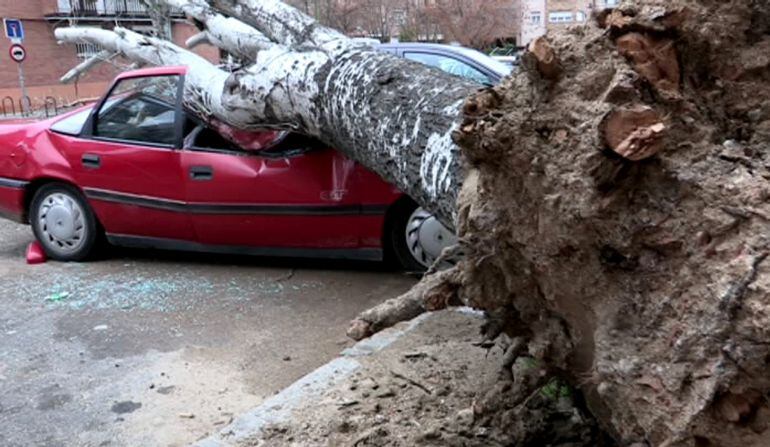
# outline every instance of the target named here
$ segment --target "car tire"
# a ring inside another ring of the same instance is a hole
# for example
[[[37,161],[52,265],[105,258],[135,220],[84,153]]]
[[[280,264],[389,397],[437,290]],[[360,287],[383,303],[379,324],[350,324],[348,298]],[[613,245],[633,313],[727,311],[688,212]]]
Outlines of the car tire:
[[[391,256],[404,270],[412,272],[424,272],[432,265],[443,249],[456,243],[456,237],[444,227],[429,213],[421,208],[411,199],[403,196],[391,209],[388,230]]]
[[[414,257],[408,247],[406,232],[409,219],[412,214],[419,206],[408,197],[404,197],[393,205],[389,213],[387,233],[388,246],[386,255],[390,264],[400,268],[408,272],[423,272],[428,269]]]
[[[67,262],[87,260],[93,253],[99,239],[100,229],[97,220],[92,210],[78,189],[70,185],[59,183],[51,183],[43,186],[36,192],[31,202],[29,213],[33,233],[48,257],[55,260]]]

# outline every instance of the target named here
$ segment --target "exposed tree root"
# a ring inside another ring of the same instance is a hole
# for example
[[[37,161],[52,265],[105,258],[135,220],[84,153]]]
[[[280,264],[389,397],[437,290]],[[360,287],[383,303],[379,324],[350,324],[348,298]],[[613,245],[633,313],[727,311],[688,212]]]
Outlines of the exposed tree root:
[[[394,325],[400,322],[409,320],[427,311],[433,311],[443,309],[449,306],[456,306],[461,304],[457,294],[459,286],[458,270],[456,267],[451,269],[439,272],[425,277],[415,286],[403,295],[386,301],[360,314],[351,323],[346,335],[355,340],[361,340],[383,329]]]

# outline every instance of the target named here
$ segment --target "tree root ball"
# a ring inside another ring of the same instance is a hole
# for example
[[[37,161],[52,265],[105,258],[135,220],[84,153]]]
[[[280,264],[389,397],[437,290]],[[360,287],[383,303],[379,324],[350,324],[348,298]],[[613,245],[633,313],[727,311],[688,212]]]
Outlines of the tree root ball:
[[[530,47],[535,61],[500,86],[471,101],[473,113],[456,134],[470,173],[459,199],[459,231],[467,256],[461,265],[460,299],[505,320],[500,326],[512,336],[526,335],[530,353],[578,387],[601,426],[622,445],[681,446],[770,446],[770,259],[770,9],[765,1],[650,0],[625,3],[594,25],[570,28]],[[547,68],[558,56],[558,77]]]

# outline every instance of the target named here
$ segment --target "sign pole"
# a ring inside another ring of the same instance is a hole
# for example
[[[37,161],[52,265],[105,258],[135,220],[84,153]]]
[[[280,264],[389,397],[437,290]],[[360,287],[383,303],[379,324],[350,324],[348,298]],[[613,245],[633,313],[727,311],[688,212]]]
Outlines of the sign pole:
[[[23,64],[24,63],[20,62],[17,64],[18,68],[19,83],[22,95],[21,100],[22,106],[22,110],[26,116],[30,113],[29,109],[30,103],[29,105],[28,97],[25,85],[24,73],[23,68]]]
[[[26,57],[26,51],[21,44],[24,40],[24,29],[22,19],[3,18],[3,27],[7,38],[11,40],[12,44],[9,50],[9,55],[18,65],[17,69],[19,78],[19,83],[22,95],[20,100],[22,112],[27,116],[30,112],[31,101],[27,94],[22,63]]]

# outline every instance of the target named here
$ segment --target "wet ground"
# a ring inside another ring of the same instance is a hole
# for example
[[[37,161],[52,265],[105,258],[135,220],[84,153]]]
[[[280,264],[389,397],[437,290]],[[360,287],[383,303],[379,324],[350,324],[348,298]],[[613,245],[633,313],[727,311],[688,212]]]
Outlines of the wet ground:
[[[24,250],[32,238],[30,228],[0,220],[0,446],[183,446],[229,423],[233,416],[254,406],[307,373],[335,357],[349,343],[343,334],[348,321],[362,310],[406,290],[415,282],[412,278],[383,269],[379,264],[344,263],[115,250],[107,259],[81,264],[48,263],[31,267],[25,264]]]

